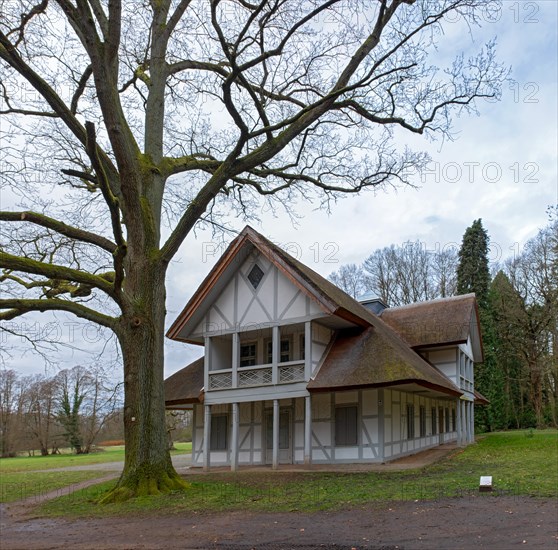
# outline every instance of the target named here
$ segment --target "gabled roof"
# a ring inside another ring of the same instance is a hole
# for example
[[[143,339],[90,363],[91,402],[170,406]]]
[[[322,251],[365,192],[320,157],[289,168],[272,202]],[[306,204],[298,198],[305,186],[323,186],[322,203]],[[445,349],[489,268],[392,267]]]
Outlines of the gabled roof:
[[[230,278],[243,259],[255,248],[282,271],[294,284],[319,305],[325,313],[339,317],[360,326],[368,326],[370,314],[367,310],[347,294],[323,277],[300,262],[247,225],[232,242],[210,272],[167,332],[169,339],[198,343],[189,339],[189,334],[199,319],[200,312],[206,309],[216,297],[215,290],[217,282],[220,278]]]
[[[386,309],[381,314],[381,319],[391,327],[413,348],[418,349],[448,345],[465,344],[470,337],[475,362],[483,361],[482,341],[480,337],[480,323],[478,309],[474,292],[468,294],[439,299]]]

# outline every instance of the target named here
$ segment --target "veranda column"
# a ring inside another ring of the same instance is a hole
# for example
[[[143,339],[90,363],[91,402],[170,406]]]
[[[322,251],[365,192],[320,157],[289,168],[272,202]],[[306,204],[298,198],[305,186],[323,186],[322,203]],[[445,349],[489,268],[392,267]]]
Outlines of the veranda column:
[[[231,363],[232,373],[232,388],[236,388],[238,385],[238,370],[240,354],[240,342],[239,333],[233,333],[232,338],[232,359]]]
[[[475,439],[474,440],[474,436],[473,411],[473,402],[468,402],[469,408],[469,413],[470,431],[469,429],[470,437],[470,442],[473,443]]]
[[[279,381],[278,364],[280,360],[280,330],[278,326],[274,326],[272,329],[272,384],[277,384]]]
[[[457,424],[457,446],[461,446],[461,413],[461,399],[457,398],[457,402],[455,405],[455,412]]]
[[[475,414],[474,407],[475,405],[473,400],[471,403],[471,427],[472,441],[474,444],[475,440],[475,429],[474,418]]]
[[[210,430],[211,422],[211,405],[204,405],[204,428],[203,451],[203,470],[208,471],[210,467],[210,446],[211,428]]]
[[[277,470],[279,461],[279,402],[276,398],[273,402],[273,438],[272,461],[272,468]]]
[[[239,424],[239,403],[232,403],[232,430],[231,453],[231,471],[236,471],[238,464],[238,446]]]
[[[311,395],[305,397],[305,417],[304,440],[304,465],[311,465],[312,445],[312,433],[311,435],[312,426]]]
[[[467,401],[463,401],[461,404],[462,406],[461,411],[463,414],[463,444],[466,445],[469,443],[469,412],[467,408]]]

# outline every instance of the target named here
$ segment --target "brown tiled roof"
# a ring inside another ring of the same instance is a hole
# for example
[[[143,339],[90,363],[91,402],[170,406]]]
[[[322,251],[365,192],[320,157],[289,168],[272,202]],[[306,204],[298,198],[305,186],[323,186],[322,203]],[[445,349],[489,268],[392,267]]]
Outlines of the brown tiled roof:
[[[204,383],[204,357],[200,358],[172,375],[164,381],[165,404],[167,407],[175,405],[198,403],[203,402],[203,396],[202,392]]]
[[[471,320],[476,315],[476,301],[474,293],[417,303],[399,307],[389,308],[382,312],[381,319],[391,327],[412,347],[422,347],[449,344],[466,343],[470,332]]]
[[[258,247],[268,258],[265,249],[269,250],[286,270],[297,279],[297,282],[310,291],[323,303],[329,305],[330,312],[362,326],[369,325],[374,315],[349,295],[328,280],[293,257],[251,228],[247,227],[254,243],[263,243],[265,247]]]
[[[461,395],[461,391],[446,377],[407,346],[387,327],[378,326],[361,331],[349,330],[341,331],[314,380],[309,381],[308,391],[323,391],[344,388],[342,389],[395,385],[409,383],[415,383],[431,389],[452,395]]]

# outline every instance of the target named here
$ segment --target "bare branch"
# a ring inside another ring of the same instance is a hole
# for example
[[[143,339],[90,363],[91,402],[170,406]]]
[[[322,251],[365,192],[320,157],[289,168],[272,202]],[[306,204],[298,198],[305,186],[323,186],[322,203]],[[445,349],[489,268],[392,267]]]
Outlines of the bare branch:
[[[78,303],[59,299],[51,298],[53,299],[0,299],[0,320],[5,321],[10,320],[33,311],[43,312],[48,311],[64,311],[72,313],[76,316],[109,328],[116,332],[118,319],[102,314]]]
[[[59,265],[51,264],[9,254],[0,250],[0,268],[43,276],[52,279],[78,282],[101,290],[116,300],[111,281],[100,275],[93,275],[87,272]]]
[[[112,254],[116,251],[116,245],[109,240],[99,235],[74,227],[68,225],[60,221],[38,213],[29,211],[21,212],[16,212],[0,211],[0,221],[8,221],[15,222],[26,221],[46,228],[51,229],[72,239],[96,245]]]

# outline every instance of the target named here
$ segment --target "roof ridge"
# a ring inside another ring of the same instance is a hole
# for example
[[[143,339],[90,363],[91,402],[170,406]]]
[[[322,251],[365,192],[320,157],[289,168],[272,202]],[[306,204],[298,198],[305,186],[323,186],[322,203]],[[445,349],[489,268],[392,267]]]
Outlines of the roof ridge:
[[[445,297],[440,297],[432,299],[409,303],[398,306],[391,306],[382,311],[380,315],[385,312],[394,311],[406,308],[419,307],[423,305],[427,305],[435,303],[440,303],[461,300],[467,299],[476,298],[474,291],[473,293],[461,294]]]

